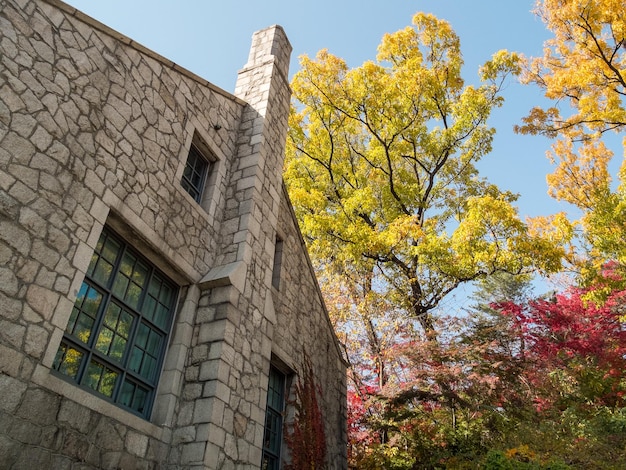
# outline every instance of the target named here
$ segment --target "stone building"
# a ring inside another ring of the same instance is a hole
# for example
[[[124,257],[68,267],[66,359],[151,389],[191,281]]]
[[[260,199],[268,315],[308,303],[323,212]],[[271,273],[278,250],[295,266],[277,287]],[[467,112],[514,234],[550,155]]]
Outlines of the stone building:
[[[232,95],[57,0],[0,0],[0,469],[275,469],[290,461],[290,447],[285,444],[284,432],[294,420],[295,383],[312,379],[319,384],[318,397],[328,469],[346,469],[345,363],[330,323],[281,177],[289,102],[288,69],[291,47],[279,25],[255,33],[247,64],[240,72]]]

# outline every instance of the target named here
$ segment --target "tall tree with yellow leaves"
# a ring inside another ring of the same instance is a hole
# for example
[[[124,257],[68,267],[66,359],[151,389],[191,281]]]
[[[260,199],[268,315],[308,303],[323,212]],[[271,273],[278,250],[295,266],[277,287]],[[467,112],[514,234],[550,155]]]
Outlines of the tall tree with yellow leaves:
[[[577,262],[586,282],[594,281],[607,261],[617,261],[622,267],[626,266],[626,167],[622,164],[617,189],[613,189],[609,167],[613,154],[603,140],[609,132],[622,134],[626,128],[626,110],[623,105],[626,94],[626,3],[622,0],[538,0],[535,11],[555,35],[545,43],[544,56],[529,60],[522,76],[525,82],[537,85],[543,89],[547,98],[554,100],[555,105],[546,109],[535,107],[516,130],[523,133],[540,134],[556,139],[549,156],[556,165],[555,172],[547,177],[551,196],[573,204],[583,212],[580,223],[588,249]]]
[[[419,13],[413,17],[413,26],[384,36],[376,59],[350,70],[344,61],[323,50],[313,59],[301,57],[301,70],[293,77],[292,88],[296,102],[291,116],[285,175],[287,186],[311,253],[318,266],[329,271],[328,280],[337,273],[370,276],[369,288],[427,333],[433,333],[433,312],[446,296],[462,284],[496,272],[525,273],[537,269],[552,271],[559,269],[562,251],[547,234],[531,234],[513,206],[516,196],[499,188],[480,177],[474,164],[490,151],[494,130],[487,123],[492,108],[502,105],[501,86],[507,75],[518,73],[518,57],[501,50],[481,68],[481,86],[466,86],[461,75],[462,60],[459,39],[448,23],[430,15]],[[364,316],[376,326],[386,313],[373,308]]]

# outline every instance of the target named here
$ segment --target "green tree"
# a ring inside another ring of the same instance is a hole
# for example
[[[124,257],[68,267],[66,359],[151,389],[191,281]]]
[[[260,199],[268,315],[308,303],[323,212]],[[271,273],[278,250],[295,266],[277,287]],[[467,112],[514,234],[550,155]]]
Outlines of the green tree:
[[[384,36],[376,59],[350,70],[344,61],[322,50],[314,60],[302,56],[301,68],[292,81],[295,104],[291,115],[285,177],[293,204],[311,253],[320,268],[332,272],[371,273],[371,288],[429,333],[434,331],[433,313],[443,299],[459,285],[497,272],[526,273],[538,269],[549,272],[559,269],[563,250],[556,245],[558,234],[531,232],[512,206],[517,196],[502,190],[480,177],[474,164],[490,151],[494,130],[487,124],[491,110],[504,102],[500,94],[503,79],[518,72],[518,57],[501,50],[480,69],[481,86],[465,85],[461,73],[462,60],[459,39],[447,22],[420,12],[413,17],[413,26]]]

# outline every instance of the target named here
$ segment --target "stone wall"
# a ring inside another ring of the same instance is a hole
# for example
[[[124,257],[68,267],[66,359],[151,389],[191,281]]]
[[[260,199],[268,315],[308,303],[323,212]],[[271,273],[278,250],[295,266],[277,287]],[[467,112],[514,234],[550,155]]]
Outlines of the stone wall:
[[[287,365],[294,374],[302,370],[304,350],[311,357],[323,386],[330,468],[345,468],[345,368],[282,183],[281,175],[289,100],[287,74],[291,49],[282,29],[275,26],[255,34],[248,62],[240,73],[234,96],[56,0],[0,0],[0,396],[0,468],[260,468],[269,364],[275,360]],[[153,410],[149,420],[136,416],[56,375],[50,370],[98,238],[106,224],[180,286],[179,302]],[[193,139],[200,139],[217,158],[204,196],[198,204],[179,184]],[[277,235],[285,241],[280,289],[272,288],[274,245]]]

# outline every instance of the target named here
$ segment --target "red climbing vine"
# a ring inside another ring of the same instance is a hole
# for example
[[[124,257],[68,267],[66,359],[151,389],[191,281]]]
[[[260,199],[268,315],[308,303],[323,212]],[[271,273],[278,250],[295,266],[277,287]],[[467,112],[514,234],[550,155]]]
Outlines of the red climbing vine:
[[[315,377],[309,357],[305,354],[304,368],[295,385],[295,396],[292,403],[295,409],[295,417],[286,436],[286,442],[291,452],[291,464],[286,466],[286,470],[322,470],[326,468],[326,440],[323,415],[320,409],[318,398],[321,394],[321,388]]]

